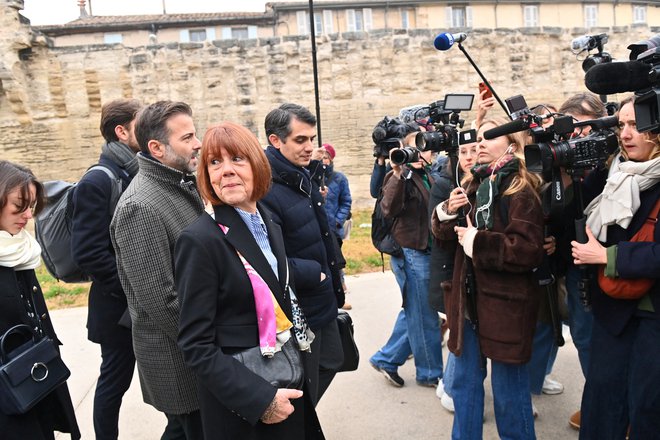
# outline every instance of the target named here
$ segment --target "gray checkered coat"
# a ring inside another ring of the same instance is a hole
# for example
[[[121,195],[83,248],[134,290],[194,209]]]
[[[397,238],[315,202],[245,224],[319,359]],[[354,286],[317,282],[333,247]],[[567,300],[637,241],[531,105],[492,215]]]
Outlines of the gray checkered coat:
[[[119,201],[110,227],[111,237],[116,253],[119,277],[127,297],[132,323],[133,343],[144,401],[160,411],[170,414],[182,414],[191,412],[199,409],[196,380],[192,371],[186,367],[177,344],[179,313],[179,303],[174,283],[173,256],[175,243],[183,229],[199,217],[203,210],[203,203],[197,191],[193,180],[185,177],[181,172],[138,154],[140,170]]]

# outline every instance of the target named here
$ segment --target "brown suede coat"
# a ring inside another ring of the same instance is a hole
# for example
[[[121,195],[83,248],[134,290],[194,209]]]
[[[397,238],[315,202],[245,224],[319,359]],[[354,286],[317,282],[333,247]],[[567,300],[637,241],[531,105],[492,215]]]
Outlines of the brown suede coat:
[[[539,200],[529,188],[507,197],[509,219],[502,219],[504,211],[500,206],[501,198],[496,198],[491,211],[494,215],[493,230],[479,230],[475,237],[473,249],[473,263],[477,289],[477,313],[479,324],[479,339],[482,353],[485,357],[505,363],[520,364],[530,360],[540,295],[540,291],[532,269],[541,263],[543,256],[543,215]],[[459,245],[456,250],[453,280],[444,282],[445,303],[450,331],[448,347],[458,357],[461,353],[466,312],[466,297],[465,286],[466,268],[463,247]],[[458,240],[454,228],[456,221],[439,222],[434,212],[432,223],[433,234],[447,246]],[[477,182],[472,182],[467,190],[470,202],[474,207]],[[501,195],[510,182],[510,177],[502,182]]]
[[[384,216],[388,218],[397,218],[392,228],[392,234],[397,243],[402,247],[419,250],[424,250],[428,248],[430,235],[429,226],[428,207],[430,192],[425,186],[422,177],[413,171],[410,179],[401,179],[394,176],[391,170],[385,177],[382,188],[383,196],[381,203],[381,208]],[[409,171],[405,168],[402,174],[406,175]],[[434,181],[429,175],[429,182]]]

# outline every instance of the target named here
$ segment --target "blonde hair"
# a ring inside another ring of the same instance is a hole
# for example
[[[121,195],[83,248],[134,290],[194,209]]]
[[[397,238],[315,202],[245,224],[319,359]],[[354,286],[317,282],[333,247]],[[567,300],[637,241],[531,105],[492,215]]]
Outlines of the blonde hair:
[[[645,141],[654,144],[654,148],[651,153],[647,160],[652,160],[660,157],[660,134],[653,136],[649,132],[645,133],[641,133],[645,136]],[[616,115],[618,119],[621,109],[625,105],[629,104],[633,105],[633,111],[634,107],[635,96],[633,95],[624,98],[620,103],[619,108]],[[620,143],[619,149],[621,154],[626,160],[630,160],[627,152]],[[618,135],[619,141],[621,141],[621,134],[619,131]]]
[[[523,190],[527,187],[531,189],[538,199],[539,197],[540,189],[543,182],[542,178],[537,174],[531,173],[526,169],[524,154],[524,149],[526,142],[526,135],[522,132],[518,132],[505,135],[510,145],[514,145],[516,148],[513,154],[519,161],[519,166],[518,175],[514,177],[510,185],[503,193],[504,196],[512,195]],[[497,127],[505,123],[510,122],[506,119],[501,117],[493,117],[483,121],[478,128],[479,130],[487,124],[491,124]],[[467,172],[462,182],[464,187],[473,180],[473,175]]]

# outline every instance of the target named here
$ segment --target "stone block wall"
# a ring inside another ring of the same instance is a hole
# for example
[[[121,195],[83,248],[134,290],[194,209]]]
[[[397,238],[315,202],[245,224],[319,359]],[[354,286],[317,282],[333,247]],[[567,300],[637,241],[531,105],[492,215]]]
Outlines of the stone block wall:
[[[44,37],[33,34],[27,24],[18,22],[16,6],[5,6],[0,19],[1,79],[0,110],[0,157],[30,166],[40,178],[76,180],[97,159],[102,141],[98,127],[102,103],[119,97],[133,97],[149,103],[162,99],[183,100],[191,104],[200,139],[208,125],[228,119],[248,126],[265,145],[263,121],[267,112],[284,101],[298,102],[315,110],[311,44],[307,36],[157,45],[129,49],[117,44],[52,48]],[[337,149],[336,168],[348,175],[357,206],[371,206],[368,185],[373,162],[371,130],[384,115],[397,115],[400,107],[435,101],[452,92],[476,92],[479,78],[457,46],[443,53],[433,49],[434,30],[413,30],[335,34],[317,39],[322,138]],[[571,39],[586,32],[580,29],[545,28],[528,30],[492,29],[473,29],[464,46],[502,98],[522,93],[530,104],[548,102],[558,105],[572,93],[585,90],[580,62],[569,50]],[[627,44],[647,38],[659,29],[637,28],[604,29],[611,37],[606,49],[617,59],[627,59]],[[464,118],[470,122],[472,113],[465,113]]]

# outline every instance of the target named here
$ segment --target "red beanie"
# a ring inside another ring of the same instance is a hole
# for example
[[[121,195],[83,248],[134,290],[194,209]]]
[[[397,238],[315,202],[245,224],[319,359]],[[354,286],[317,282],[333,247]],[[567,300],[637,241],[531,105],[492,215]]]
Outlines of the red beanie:
[[[334,147],[330,144],[328,144],[326,143],[322,145],[325,150],[327,151],[333,161],[335,159],[336,153]]]

